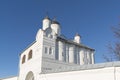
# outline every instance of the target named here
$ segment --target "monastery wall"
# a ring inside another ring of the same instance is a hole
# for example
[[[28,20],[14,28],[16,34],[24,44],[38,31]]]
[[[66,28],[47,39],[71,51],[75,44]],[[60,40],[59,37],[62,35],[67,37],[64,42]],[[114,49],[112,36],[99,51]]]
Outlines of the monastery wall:
[[[8,78],[0,79],[1,80],[17,80],[17,77],[12,77]]]
[[[86,70],[76,71],[72,71],[57,73],[44,74],[40,74],[39,79],[37,80],[41,79],[39,80],[119,80],[120,76],[119,78],[119,72],[117,71],[120,71],[120,68],[114,67],[109,67],[105,68],[94,69]],[[116,73],[115,71],[116,68]]]

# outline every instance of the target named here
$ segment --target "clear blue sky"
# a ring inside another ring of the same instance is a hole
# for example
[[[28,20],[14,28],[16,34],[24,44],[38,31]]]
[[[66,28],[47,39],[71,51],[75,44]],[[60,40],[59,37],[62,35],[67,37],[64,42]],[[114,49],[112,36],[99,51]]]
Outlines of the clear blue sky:
[[[77,31],[82,37],[82,43],[87,45],[95,49],[96,50],[95,55],[95,59],[96,63],[104,62],[102,55],[107,53],[107,49],[106,45],[115,41],[111,28],[113,26],[117,26],[120,21],[120,0],[0,0],[0,78],[13,75],[17,75],[18,73],[19,54],[32,42],[35,40],[35,37],[38,29],[42,27],[42,20],[46,14],[46,12],[49,12],[49,15],[52,19],[55,15],[56,16],[62,27],[62,33],[71,39],[75,34]]]

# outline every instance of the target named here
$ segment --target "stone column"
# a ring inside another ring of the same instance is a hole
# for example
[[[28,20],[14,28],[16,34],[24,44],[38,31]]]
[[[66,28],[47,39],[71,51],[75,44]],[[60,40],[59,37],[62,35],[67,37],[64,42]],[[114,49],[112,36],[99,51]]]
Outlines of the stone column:
[[[80,57],[79,52],[79,48],[77,48],[77,64],[80,64]]]
[[[94,64],[94,52],[93,50],[91,54],[92,64]]]
[[[58,41],[58,60],[61,61],[62,61],[62,57],[63,49],[63,43],[60,41]]]
[[[66,62],[66,43],[63,43],[63,55],[62,58],[63,56],[63,61]]]
[[[69,46],[70,45],[66,44],[66,62],[69,62]]]
[[[69,63],[74,63],[74,46],[72,44],[69,48]]]
[[[90,50],[87,50],[87,63],[90,64],[91,64],[90,61],[90,56],[91,58],[90,54]]]
[[[79,60],[81,66],[82,65],[84,64],[84,50],[82,49],[80,49],[79,54],[80,62]]]
[[[74,53],[75,59],[74,60],[76,61],[73,61],[77,64],[81,63],[78,61],[80,61],[79,58],[79,49],[76,45]]]

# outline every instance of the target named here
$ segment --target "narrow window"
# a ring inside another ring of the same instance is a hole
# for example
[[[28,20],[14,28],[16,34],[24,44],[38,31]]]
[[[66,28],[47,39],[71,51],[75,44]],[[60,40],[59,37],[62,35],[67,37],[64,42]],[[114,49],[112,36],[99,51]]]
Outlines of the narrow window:
[[[47,52],[47,47],[45,47],[45,54],[47,54],[48,50]]]
[[[32,50],[30,50],[28,56],[28,60],[32,58]]]
[[[49,54],[52,54],[52,48],[50,46],[49,50]]]
[[[63,51],[62,54],[62,60],[65,61],[65,55]]]
[[[64,53],[62,51],[62,55],[64,58]]]
[[[26,55],[24,55],[22,59],[22,64],[25,63]]]

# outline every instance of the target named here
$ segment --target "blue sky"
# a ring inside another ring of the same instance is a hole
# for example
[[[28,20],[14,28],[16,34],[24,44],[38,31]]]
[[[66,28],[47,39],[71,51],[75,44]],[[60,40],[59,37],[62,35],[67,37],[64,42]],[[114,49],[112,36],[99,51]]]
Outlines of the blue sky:
[[[57,19],[60,23],[62,27],[62,33],[67,37],[71,39],[73,38],[76,33],[79,33],[82,37],[82,43],[95,49],[95,59],[96,63],[99,63],[104,62],[102,55],[107,53],[107,44],[112,43],[115,41],[115,37],[113,35],[111,28],[112,26],[116,26],[119,24],[120,20],[120,0],[0,0],[0,78],[3,77],[9,76],[16,75],[18,74],[19,54],[31,43],[35,40],[35,37],[38,29],[42,27],[42,19],[46,16],[46,12],[48,12],[50,17],[51,18],[52,18],[56,17]]]

